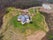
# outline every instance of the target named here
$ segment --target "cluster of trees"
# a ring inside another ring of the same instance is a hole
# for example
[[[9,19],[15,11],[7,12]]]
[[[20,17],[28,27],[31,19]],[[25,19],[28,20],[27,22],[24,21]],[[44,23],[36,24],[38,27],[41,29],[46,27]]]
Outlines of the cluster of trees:
[[[23,8],[27,7],[28,6],[29,7],[33,6],[37,6],[41,5],[41,2],[36,0],[0,0],[0,6],[6,6],[4,7],[13,6]]]

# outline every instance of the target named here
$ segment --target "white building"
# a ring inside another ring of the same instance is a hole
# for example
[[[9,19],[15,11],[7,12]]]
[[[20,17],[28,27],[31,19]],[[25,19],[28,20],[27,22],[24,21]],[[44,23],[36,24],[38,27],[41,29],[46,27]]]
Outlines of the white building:
[[[52,9],[51,5],[44,3],[43,2],[42,6],[44,9],[51,10]]]

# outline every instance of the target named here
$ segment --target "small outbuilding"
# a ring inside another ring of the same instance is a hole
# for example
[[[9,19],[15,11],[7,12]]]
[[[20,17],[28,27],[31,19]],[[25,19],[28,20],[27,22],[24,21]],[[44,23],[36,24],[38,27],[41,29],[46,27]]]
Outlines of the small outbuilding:
[[[51,10],[52,9],[50,5],[45,3],[43,3],[42,6],[44,9]]]

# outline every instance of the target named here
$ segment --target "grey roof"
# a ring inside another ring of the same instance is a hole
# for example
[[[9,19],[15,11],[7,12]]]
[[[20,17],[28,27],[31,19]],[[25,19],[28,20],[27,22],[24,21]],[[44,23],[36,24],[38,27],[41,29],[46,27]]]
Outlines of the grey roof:
[[[27,18],[28,20],[29,18],[29,16],[25,15],[20,15],[19,14],[18,19],[21,19],[22,22],[25,22]]]

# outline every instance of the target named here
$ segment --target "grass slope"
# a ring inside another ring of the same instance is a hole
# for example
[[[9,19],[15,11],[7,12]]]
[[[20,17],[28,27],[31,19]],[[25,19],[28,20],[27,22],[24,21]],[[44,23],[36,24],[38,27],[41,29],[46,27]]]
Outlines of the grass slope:
[[[20,12],[21,14],[21,9],[17,9],[13,7],[10,7],[6,9],[6,13],[8,13],[4,16],[3,20],[4,18],[4,25],[2,26],[5,26],[5,30],[11,30],[15,32],[16,33],[18,30],[20,34],[21,33],[22,34],[23,32],[24,35],[28,35],[35,32],[36,31],[42,30],[43,32],[43,30],[46,31],[48,31],[46,29],[47,27],[44,16],[38,11],[39,10],[34,8],[33,10],[33,8],[29,8],[28,10],[30,14],[34,14],[36,15],[32,17],[32,23],[27,24],[23,25],[19,22],[18,23],[17,18],[19,14]],[[15,31],[16,29],[16,32]]]
[[[34,17],[33,15],[32,22],[32,23],[27,24],[23,25],[19,22],[17,22],[17,18],[19,13],[19,11],[17,11],[17,15],[12,17],[11,21],[10,19],[10,24],[14,26],[15,28],[19,29],[20,32],[25,33],[26,33],[26,32],[28,29],[32,31],[32,32],[35,31],[40,30],[44,30],[44,24],[45,26],[44,19],[44,18],[42,14],[40,14],[40,12],[36,9],[35,8],[33,12],[33,8],[31,8],[27,10],[32,14],[32,13],[36,15]]]

